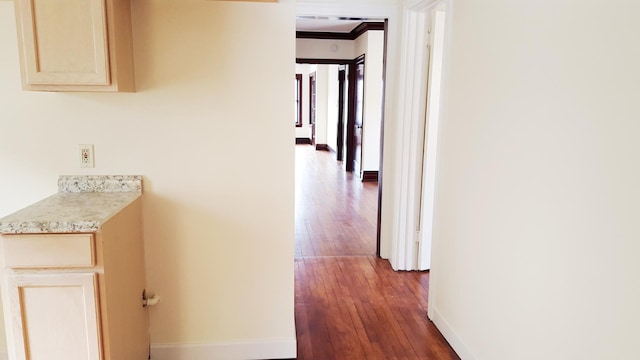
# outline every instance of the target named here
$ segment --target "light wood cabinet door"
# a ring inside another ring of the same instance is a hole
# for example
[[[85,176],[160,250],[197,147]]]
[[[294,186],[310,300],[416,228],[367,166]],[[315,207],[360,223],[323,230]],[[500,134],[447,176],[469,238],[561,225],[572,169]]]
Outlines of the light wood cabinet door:
[[[93,273],[76,273],[42,274],[12,274],[6,278],[10,296],[11,320],[15,354],[9,358],[32,360],[102,360],[102,355],[97,294],[97,275]]]
[[[61,91],[135,91],[133,71],[130,0],[15,0],[16,19],[24,90]]]
[[[50,84],[67,84],[108,85],[110,81],[106,19],[106,12],[104,0],[21,0],[16,3],[20,13],[26,83],[31,85]]]

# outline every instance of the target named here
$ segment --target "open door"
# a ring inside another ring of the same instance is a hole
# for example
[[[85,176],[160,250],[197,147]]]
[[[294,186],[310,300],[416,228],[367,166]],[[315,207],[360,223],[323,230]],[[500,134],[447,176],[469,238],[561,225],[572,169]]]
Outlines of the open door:
[[[347,171],[352,171],[361,178],[362,144],[362,131],[364,120],[363,116],[364,108],[364,69],[365,63],[364,54],[358,58],[350,65],[349,76],[349,114],[347,124],[347,154],[345,167]]]
[[[364,56],[356,64],[355,68],[356,72],[355,76],[356,78],[355,86],[356,90],[355,106],[354,141],[354,156],[353,163],[354,173],[358,175],[361,179],[362,165],[361,167],[362,159],[362,151],[363,117],[364,109],[363,105],[364,101]]]
[[[346,68],[341,68],[338,72],[338,105],[337,138],[337,142],[336,157],[337,161],[343,161],[344,157],[344,128],[345,120],[345,97],[346,75]]]
[[[310,111],[309,115],[311,130],[311,145],[316,145],[316,73],[314,72],[309,75],[309,84],[310,93],[309,91],[310,103]]]

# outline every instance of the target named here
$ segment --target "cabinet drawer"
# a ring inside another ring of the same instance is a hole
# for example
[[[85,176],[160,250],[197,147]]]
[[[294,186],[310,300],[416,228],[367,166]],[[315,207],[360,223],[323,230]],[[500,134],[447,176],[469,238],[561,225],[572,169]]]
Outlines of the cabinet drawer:
[[[46,268],[69,267],[90,267],[95,265],[94,250],[94,242],[92,234],[70,234],[50,235],[2,235],[3,249],[3,254],[5,266],[11,268]]]

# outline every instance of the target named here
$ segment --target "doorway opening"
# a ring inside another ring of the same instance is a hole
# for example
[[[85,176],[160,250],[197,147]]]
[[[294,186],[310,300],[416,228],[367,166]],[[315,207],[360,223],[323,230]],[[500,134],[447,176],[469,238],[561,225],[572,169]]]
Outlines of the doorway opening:
[[[380,180],[382,159],[382,134],[384,107],[384,70],[386,58],[386,20],[372,19],[341,19],[330,22],[335,26],[345,26],[345,22],[349,24],[346,29],[339,32],[319,31],[304,31],[299,28],[297,32],[297,44],[296,73],[306,74],[314,73],[313,78],[309,77],[309,92],[301,97],[310,103],[308,115],[303,115],[303,126],[296,129],[296,144],[313,144],[315,149],[327,151],[345,175],[352,177],[351,181],[370,190],[375,183],[375,200],[371,204],[373,211],[371,243],[375,244],[375,251],[369,254],[380,256],[380,205],[381,199]],[[318,19],[308,19],[317,24]],[[303,205],[296,201],[296,207]],[[343,203],[337,206],[351,206]],[[297,216],[300,211],[296,209]]]

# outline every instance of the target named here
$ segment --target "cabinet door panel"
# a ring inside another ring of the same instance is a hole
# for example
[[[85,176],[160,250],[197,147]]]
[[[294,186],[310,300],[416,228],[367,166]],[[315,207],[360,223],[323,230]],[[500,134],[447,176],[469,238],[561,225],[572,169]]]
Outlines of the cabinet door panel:
[[[35,85],[46,84],[67,84],[108,85],[110,81],[109,71],[105,0],[17,0],[19,35],[24,46],[22,50],[26,67],[25,72],[27,84]]]
[[[11,294],[10,305],[12,309],[16,358],[31,360],[102,360],[101,352],[96,287],[96,273],[70,273],[68,274],[12,274],[8,279],[9,290]]]

